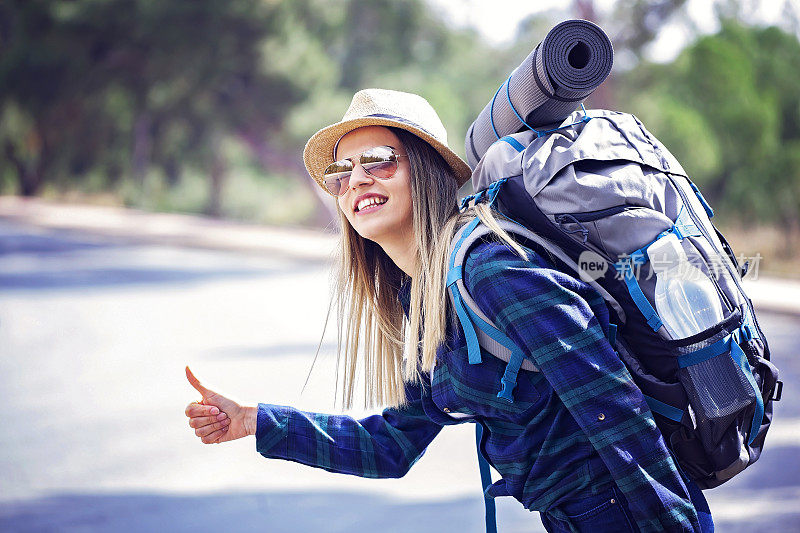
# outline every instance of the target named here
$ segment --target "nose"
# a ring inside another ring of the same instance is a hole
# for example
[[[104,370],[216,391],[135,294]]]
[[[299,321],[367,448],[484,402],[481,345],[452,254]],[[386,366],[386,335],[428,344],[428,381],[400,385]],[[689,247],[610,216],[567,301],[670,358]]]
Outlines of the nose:
[[[349,188],[354,190],[358,187],[362,185],[366,185],[370,184],[374,182],[374,178],[365,172],[361,164],[355,164],[350,176],[349,181]]]

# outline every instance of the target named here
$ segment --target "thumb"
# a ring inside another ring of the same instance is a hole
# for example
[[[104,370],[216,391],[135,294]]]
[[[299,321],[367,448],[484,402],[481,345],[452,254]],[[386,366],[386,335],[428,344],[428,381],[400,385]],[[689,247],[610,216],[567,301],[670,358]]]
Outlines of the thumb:
[[[191,385],[199,392],[200,392],[204,399],[215,394],[210,390],[204,387],[194,375],[191,371],[187,365],[185,369],[187,378]]]

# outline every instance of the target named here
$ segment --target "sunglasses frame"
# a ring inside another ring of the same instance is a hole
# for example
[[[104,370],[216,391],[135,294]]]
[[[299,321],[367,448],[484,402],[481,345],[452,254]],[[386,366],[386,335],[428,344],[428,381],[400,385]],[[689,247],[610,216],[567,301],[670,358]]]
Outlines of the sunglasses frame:
[[[389,145],[378,145],[367,149],[360,153],[349,157],[334,161],[326,167],[326,170],[335,164],[344,161],[349,161],[352,166],[350,173],[355,170],[356,164],[361,165],[366,174],[374,178],[383,180],[392,178],[396,173],[399,166],[399,161],[395,159],[396,166],[392,174],[384,178],[373,175],[363,164],[362,159],[363,155],[371,150],[378,148],[389,148],[392,154],[395,158],[408,157],[406,154],[398,154],[395,148]],[[349,187],[349,182],[350,176],[347,177],[348,182],[347,186],[342,187],[342,192],[338,195],[333,193],[328,187],[325,177],[325,171],[323,171],[323,187],[328,193],[337,198],[344,195]],[[358,157],[358,163],[352,160]]]

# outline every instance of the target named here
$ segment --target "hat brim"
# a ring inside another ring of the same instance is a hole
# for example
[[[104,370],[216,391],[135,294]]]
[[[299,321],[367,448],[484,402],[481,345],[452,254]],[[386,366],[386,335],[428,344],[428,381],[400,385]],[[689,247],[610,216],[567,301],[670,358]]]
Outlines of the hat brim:
[[[471,178],[472,171],[465,161],[455,154],[451,149],[423,130],[412,125],[382,117],[362,117],[339,122],[321,129],[312,136],[306,144],[303,153],[304,164],[311,177],[324,189],[323,172],[330,164],[334,162],[333,149],[338,140],[347,133],[358,128],[372,125],[394,127],[405,130],[417,136],[429,144],[441,155],[451,168],[460,187]]]

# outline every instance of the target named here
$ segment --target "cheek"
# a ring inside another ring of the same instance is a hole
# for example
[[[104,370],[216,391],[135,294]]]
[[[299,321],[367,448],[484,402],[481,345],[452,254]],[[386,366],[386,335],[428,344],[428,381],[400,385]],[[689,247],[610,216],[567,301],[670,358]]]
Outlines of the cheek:
[[[346,219],[352,223],[352,221],[350,217],[351,215],[349,211],[346,207],[347,207],[346,200],[342,199],[345,197],[340,197],[336,199],[338,209],[340,210]]]
[[[407,217],[411,217],[412,214],[413,204],[411,187],[410,183],[406,182],[403,192],[402,203],[404,215]]]

